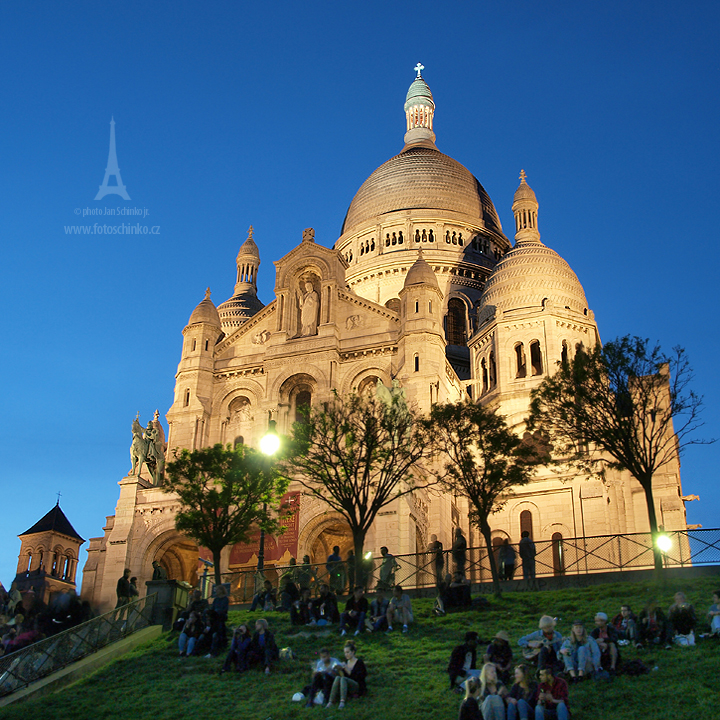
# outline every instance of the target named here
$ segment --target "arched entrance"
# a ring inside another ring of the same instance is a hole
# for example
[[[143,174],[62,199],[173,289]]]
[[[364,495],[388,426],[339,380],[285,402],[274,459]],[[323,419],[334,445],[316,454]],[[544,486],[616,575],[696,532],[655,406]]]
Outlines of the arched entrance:
[[[143,567],[151,567],[153,561],[157,561],[166,571],[168,579],[182,580],[190,583],[193,587],[197,585],[198,579],[198,547],[194,541],[182,535],[173,529],[162,534],[152,541],[145,552]]]
[[[303,529],[300,536],[298,546],[300,555],[308,554],[312,564],[322,565],[324,571],[324,565],[334,546],[339,546],[341,557],[345,560],[349,550],[353,549],[353,541],[351,532],[346,522],[339,513],[334,512],[321,515],[308,522]]]

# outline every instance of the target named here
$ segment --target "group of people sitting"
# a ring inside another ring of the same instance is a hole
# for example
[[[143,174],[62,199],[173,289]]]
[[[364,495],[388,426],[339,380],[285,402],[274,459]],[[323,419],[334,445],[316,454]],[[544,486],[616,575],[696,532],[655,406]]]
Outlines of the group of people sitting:
[[[413,620],[412,605],[409,595],[403,591],[402,585],[395,585],[389,598],[382,589],[377,589],[371,602],[365,595],[365,591],[363,585],[356,585],[345,605],[344,612],[339,609],[337,596],[326,583],[321,584],[317,595],[313,597],[310,588],[303,588],[297,599],[286,598],[287,592],[283,590],[281,603],[277,603],[277,593],[270,581],[266,580],[261,590],[255,594],[250,608],[252,612],[258,608],[268,611],[275,609],[289,610],[291,624],[297,626],[319,626],[338,624],[342,635],[351,629],[357,635],[365,631],[393,631],[393,624],[402,626],[403,632],[407,632]]]
[[[667,612],[663,611],[654,599],[648,602],[637,618],[628,604],[622,605],[619,613],[610,622],[605,612],[596,612],[593,628],[589,631],[581,619],[573,621],[568,635],[564,637],[556,628],[556,619],[547,615],[540,618],[538,629],[520,638],[518,642],[523,661],[516,665],[508,634],[504,630],[497,633],[478,662],[479,637],[475,631],[466,633],[464,642],[453,649],[447,670],[451,689],[464,689],[465,695],[460,711],[460,720],[516,720],[556,718],[566,720],[569,716],[568,683],[576,683],[590,677],[608,679],[619,671],[621,662],[620,647],[633,643],[638,648],[657,646],[664,647],[694,645],[697,620],[694,609],[683,593],[678,592]],[[713,594],[713,604],[707,612],[712,636],[720,637],[720,590]]]
[[[216,595],[211,606],[203,597],[200,590],[194,590],[186,610],[178,617],[173,628],[180,631],[178,642],[179,654],[181,658],[193,655],[204,655],[208,658],[217,656],[227,644],[227,629],[226,624],[229,608],[229,598],[225,585],[218,585],[215,590]]]
[[[34,643],[75,626],[92,618],[93,613],[89,602],[80,600],[74,590],[70,590],[55,594],[48,606],[32,588],[21,593],[14,581],[9,592],[4,591],[0,592],[0,656],[20,650]]]

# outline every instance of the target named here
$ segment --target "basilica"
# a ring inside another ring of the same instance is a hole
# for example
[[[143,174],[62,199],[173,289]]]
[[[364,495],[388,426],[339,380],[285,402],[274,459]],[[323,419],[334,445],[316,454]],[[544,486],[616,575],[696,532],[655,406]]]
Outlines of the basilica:
[[[365,180],[350,203],[338,239],[316,238],[313,229],[298,230],[298,244],[275,264],[275,298],[264,306],[256,292],[261,256],[258,244],[270,246],[271,238],[254,238],[252,228],[238,252],[233,296],[217,305],[208,291],[192,312],[184,329],[173,403],[167,413],[167,447],[195,449],[217,443],[257,445],[273,419],[280,433],[289,433],[302,408],[372,385],[399,382],[409,401],[424,413],[436,402],[452,402],[468,396],[496,408],[521,435],[531,392],[564,359],[601,341],[596,322],[577,276],[561,257],[540,240],[538,202],[523,171],[513,200],[514,243],[505,236],[494,204],[474,174],[436,147],[433,96],[419,69],[406,95],[404,146]],[[602,481],[543,469],[492,517],[493,541],[517,543],[525,529],[536,542],[649,530],[643,488],[625,472],[613,472]],[[200,549],[174,529],[177,500],[155,485],[153,476],[141,472],[122,478],[115,514],[107,518],[103,536],[91,539],[83,577],[82,596],[104,606],[114,602],[115,583],[127,566],[142,584],[151,574],[156,559],[172,578],[196,582]],[[467,502],[461,497],[417,492],[383,509],[365,543],[376,554],[384,544],[396,555],[422,553],[434,533],[449,548],[455,528],[462,527],[471,546],[480,544],[479,532],[469,526]],[[281,565],[307,554],[313,562],[323,562],[337,544],[344,558],[353,541],[341,517],[291,484],[288,498],[296,508],[282,537],[266,539],[265,563]],[[657,475],[655,493],[660,523],[667,529],[686,529],[677,458]],[[257,564],[257,542],[226,549],[222,571],[250,568]]]

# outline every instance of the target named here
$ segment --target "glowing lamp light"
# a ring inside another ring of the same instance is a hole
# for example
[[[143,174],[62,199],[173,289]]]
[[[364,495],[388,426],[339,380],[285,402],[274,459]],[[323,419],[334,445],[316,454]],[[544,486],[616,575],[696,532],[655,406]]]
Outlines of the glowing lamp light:
[[[273,433],[268,433],[260,439],[260,449],[265,455],[272,456],[277,452],[280,446],[280,440],[277,434]]]
[[[659,549],[663,552],[668,552],[672,545],[671,539],[666,535],[661,535],[657,537],[656,543]]]
[[[370,551],[371,552],[367,552],[364,557],[366,560],[370,560],[372,557],[372,552]]]

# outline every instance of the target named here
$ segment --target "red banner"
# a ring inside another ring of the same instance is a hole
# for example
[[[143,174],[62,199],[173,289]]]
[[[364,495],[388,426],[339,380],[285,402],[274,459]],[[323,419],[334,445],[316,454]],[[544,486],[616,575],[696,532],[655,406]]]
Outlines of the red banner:
[[[274,563],[282,560],[287,553],[292,557],[297,558],[299,530],[300,491],[284,494],[282,503],[289,506],[289,514],[279,522],[287,529],[282,535],[276,537],[265,534],[264,560],[267,563]],[[260,537],[260,531],[258,530],[252,534],[249,543],[239,543],[233,546],[230,553],[229,564],[231,568],[256,562],[259,551]],[[290,558],[286,557],[285,562]]]

